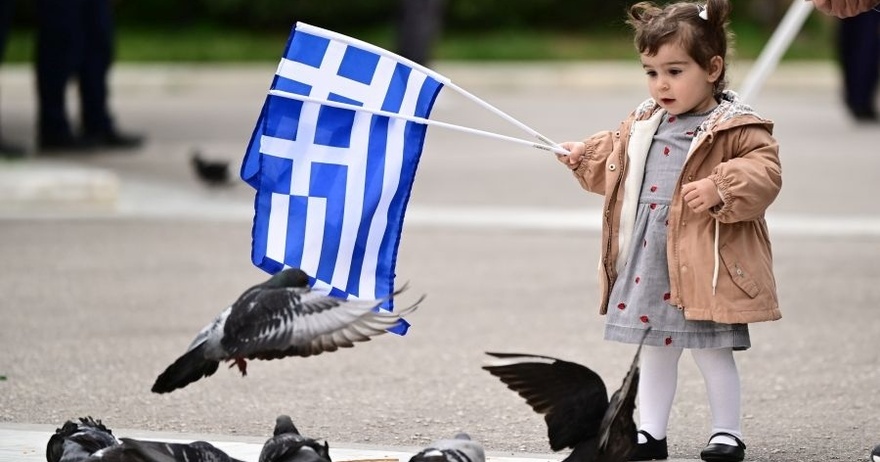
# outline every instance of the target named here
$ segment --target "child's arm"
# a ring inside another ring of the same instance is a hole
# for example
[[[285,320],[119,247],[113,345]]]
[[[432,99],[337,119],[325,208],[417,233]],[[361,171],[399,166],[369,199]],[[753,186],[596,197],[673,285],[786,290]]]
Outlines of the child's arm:
[[[716,166],[708,178],[714,182],[722,201],[717,207],[709,209],[709,213],[721,222],[726,223],[753,220],[763,215],[780,191],[782,182],[777,142],[765,127],[745,127],[738,133],[731,137],[729,144],[726,148],[738,153],[731,159]]]
[[[558,160],[571,169],[578,181],[585,190],[599,194],[605,194],[606,169],[604,164],[613,151],[615,133],[610,131],[604,131],[595,134],[582,142],[569,142],[561,143],[562,147],[570,151],[569,155],[557,155]]]

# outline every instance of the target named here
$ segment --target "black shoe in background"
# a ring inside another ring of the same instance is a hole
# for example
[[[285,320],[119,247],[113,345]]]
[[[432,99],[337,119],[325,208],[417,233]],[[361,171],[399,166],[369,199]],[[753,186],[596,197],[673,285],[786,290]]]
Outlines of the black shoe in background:
[[[86,140],[75,137],[69,134],[62,134],[58,135],[41,135],[38,139],[37,147],[40,152],[47,153],[62,153],[66,152],[75,153],[81,153],[93,150],[95,146],[91,144]]]
[[[83,140],[87,143],[92,145],[96,148],[117,149],[136,149],[143,145],[144,137],[140,135],[127,134],[114,130],[98,133],[88,133],[83,136]]]
[[[23,147],[16,145],[8,143],[0,139],[0,158],[13,159],[17,159],[25,157],[27,153]]]

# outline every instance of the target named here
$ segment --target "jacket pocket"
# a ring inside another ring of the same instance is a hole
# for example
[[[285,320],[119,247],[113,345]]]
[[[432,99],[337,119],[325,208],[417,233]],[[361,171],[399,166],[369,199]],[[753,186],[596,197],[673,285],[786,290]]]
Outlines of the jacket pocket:
[[[737,255],[731,248],[726,245],[720,249],[721,259],[735,285],[737,286],[751,298],[755,298],[759,292],[759,287],[746,269]]]

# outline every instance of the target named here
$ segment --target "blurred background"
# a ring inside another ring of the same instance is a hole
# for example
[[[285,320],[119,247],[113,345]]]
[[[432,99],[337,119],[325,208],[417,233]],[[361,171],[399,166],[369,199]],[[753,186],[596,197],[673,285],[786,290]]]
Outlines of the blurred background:
[[[624,17],[626,8],[632,1],[616,0],[423,0],[419,12],[407,12],[408,3],[401,0],[377,0],[354,2],[347,0],[188,0],[149,0],[127,1],[118,0],[113,3],[117,33],[116,62],[213,62],[276,61],[294,23],[301,21],[356,37],[383,47],[400,51],[401,43],[414,46],[434,44],[428,57],[445,60],[544,60],[631,59],[634,55]],[[732,25],[737,37],[735,58],[750,59],[756,57],[790,4],[787,0],[735,0]],[[836,20],[819,14],[811,17],[786,55],[787,59],[831,59],[834,55],[833,37]],[[33,0],[15,0],[15,15],[5,61],[9,63],[30,61],[34,53],[36,12]],[[399,29],[400,24],[408,24],[413,31]],[[414,20],[401,21],[409,13]],[[408,34],[413,38],[400,40]]]

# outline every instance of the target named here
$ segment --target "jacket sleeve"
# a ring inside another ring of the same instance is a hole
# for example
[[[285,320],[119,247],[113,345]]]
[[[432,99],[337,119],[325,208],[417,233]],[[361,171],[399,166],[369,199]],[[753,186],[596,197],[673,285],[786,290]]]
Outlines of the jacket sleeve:
[[[606,170],[605,165],[614,148],[614,132],[610,131],[603,131],[593,135],[585,140],[586,152],[577,168],[573,170],[573,174],[579,182],[583,189],[594,193],[601,194],[605,194]]]
[[[716,166],[709,177],[716,185],[723,201],[721,205],[709,212],[722,223],[732,223],[757,219],[763,215],[780,191],[782,182],[780,162],[778,152],[778,144],[771,134],[769,126],[757,125],[746,125],[730,133],[729,145],[725,147],[733,152],[730,159]]]

